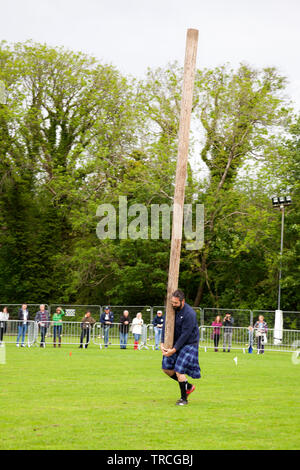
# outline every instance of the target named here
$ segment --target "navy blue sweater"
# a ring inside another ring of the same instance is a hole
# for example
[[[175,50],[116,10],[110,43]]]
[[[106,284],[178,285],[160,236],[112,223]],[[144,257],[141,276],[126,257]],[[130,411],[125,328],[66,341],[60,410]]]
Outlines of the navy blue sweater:
[[[158,325],[163,325],[164,321],[164,317],[162,316],[158,317],[160,316],[156,315],[153,321],[154,322],[152,322],[155,327]]]
[[[174,340],[174,347],[177,351],[187,344],[193,344],[198,345],[199,341],[199,330],[197,322],[196,312],[192,308],[191,306],[186,303],[183,307],[179,312],[175,312],[175,317]],[[165,326],[165,322],[164,322],[162,334],[162,343],[164,342]]]
[[[106,313],[102,313],[100,317],[100,321],[102,324],[106,326],[110,326],[110,327],[113,325],[108,325],[104,322],[106,321],[105,319]],[[109,317],[108,322],[109,320],[112,324],[114,321],[114,316],[113,312],[110,311],[108,315],[109,315]]]

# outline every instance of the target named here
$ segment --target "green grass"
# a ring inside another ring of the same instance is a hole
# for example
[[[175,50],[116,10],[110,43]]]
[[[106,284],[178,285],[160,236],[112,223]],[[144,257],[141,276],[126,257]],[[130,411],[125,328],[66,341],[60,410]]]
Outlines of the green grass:
[[[244,354],[240,351],[228,353],[201,350],[199,357],[203,378],[193,381],[197,387],[186,407],[175,407],[175,402],[179,397],[179,385],[165,376],[161,371],[161,352],[148,350],[137,351],[112,348],[101,350],[92,345],[86,350],[80,350],[74,346],[64,346],[59,350],[49,346],[44,349],[34,347],[17,349],[14,345],[6,345],[6,365],[0,365],[0,449],[136,449],[164,450],[225,449],[298,449],[300,440],[300,413],[299,408],[300,376],[300,365],[293,365],[290,353],[267,353],[263,356]],[[232,359],[238,356],[238,366]]]

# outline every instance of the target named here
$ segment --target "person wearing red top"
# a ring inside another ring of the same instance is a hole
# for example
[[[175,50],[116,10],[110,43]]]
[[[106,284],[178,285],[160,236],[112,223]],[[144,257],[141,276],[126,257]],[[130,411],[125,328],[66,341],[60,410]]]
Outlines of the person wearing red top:
[[[213,337],[215,349],[213,350],[216,352],[218,351],[218,347],[220,336],[221,326],[222,328],[223,324],[220,316],[218,315],[212,323],[213,328],[214,326],[213,333]]]

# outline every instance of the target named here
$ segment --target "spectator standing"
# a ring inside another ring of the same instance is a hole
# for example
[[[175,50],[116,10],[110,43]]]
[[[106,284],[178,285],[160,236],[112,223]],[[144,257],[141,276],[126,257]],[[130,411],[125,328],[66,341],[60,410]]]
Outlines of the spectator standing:
[[[232,332],[233,332],[232,328],[234,323],[234,319],[231,315],[230,313],[227,313],[224,318],[223,321],[224,331],[223,348],[223,352],[226,352],[226,347],[228,344],[228,348],[227,352],[231,352],[230,351],[232,344]]]
[[[65,313],[61,307],[56,307],[56,311],[53,315],[52,319],[53,323],[53,346],[56,347],[56,338],[58,338],[58,347],[61,347],[61,341],[62,325],[63,317]]]
[[[163,313],[161,310],[159,310],[153,321],[155,336],[155,349],[158,350],[160,349],[160,344],[161,340],[162,330],[164,322]]]
[[[218,347],[220,336],[221,328],[223,325],[221,318],[222,317],[218,315],[212,323],[213,329],[213,335],[214,347],[215,347],[214,351],[217,352],[218,352]]]
[[[137,350],[138,348],[139,341],[141,336],[143,323],[142,314],[140,311],[133,320],[132,323],[132,332],[134,336],[134,350]]]
[[[9,318],[8,310],[6,306],[5,306],[0,314],[0,344],[1,344],[3,340],[3,336],[6,331],[6,322]]]
[[[126,349],[128,338],[129,327],[130,321],[129,313],[126,309],[125,311],[124,309],[123,314],[120,318],[119,333],[120,331],[120,349]]]
[[[47,331],[49,324],[49,312],[45,309],[45,305],[41,303],[40,308],[40,310],[36,313],[35,320],[40,328],[41,339],[40,342],[40,347],[46,348],[45,347],[45,339]]]
[[[268,328],[267,324],[264,320],[264,316],[260,315],[253,328],[255,332],[255,335],[257,339],[257,354],[264,354],[264,338],[267,332]]]
[[[106,305],[104,313],[101,314],[100,319],[100,323],[102,324],[104,331],[104,343],[106,349],[108,347],[109,339],[109,331],[112,325],[114,320],[114,316],[109,307],[107,306]]]
[[[90,332],[92,327],[96,322],[96,320],[91,316],[91,312],[87,311],[81,322],[81,330],[80,344],[79,348],[83,348],[83,340],[86,335],[86,341],[85,348],[87,348],[89,343],[90,337]]]
[[[30,317],[29,312],[27,308],[27,304],[22,304],[22,307],[19,309],[18,314],[18,320],[20,320],[18,323],[18,333],[16,346],[19,347],[19,341],[22,336],[22,338],[21,347],[25,347],[25,336],[27,331],[28,323]]]

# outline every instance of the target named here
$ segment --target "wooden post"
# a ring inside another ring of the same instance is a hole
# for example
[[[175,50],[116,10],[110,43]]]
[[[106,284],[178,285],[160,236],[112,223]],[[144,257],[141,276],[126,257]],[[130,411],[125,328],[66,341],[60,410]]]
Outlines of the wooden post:
[[[174,330],[175,314],[171,304],[171,298],[172,294],[178,287],[179,268],[180,264],[181,244],[183,220],[183,214],[185,187],[187,172],[188,153],[190,126],[194,84],[198,37],[198,30],[192,29],[188,29],[187,33],[185,57],[183,86],[182,93],[178,145],[174,200],[173,221],[169,268],[167,293],[166,316],[165,335],[164,344],[165,348],[172,348],[174,340]]]

